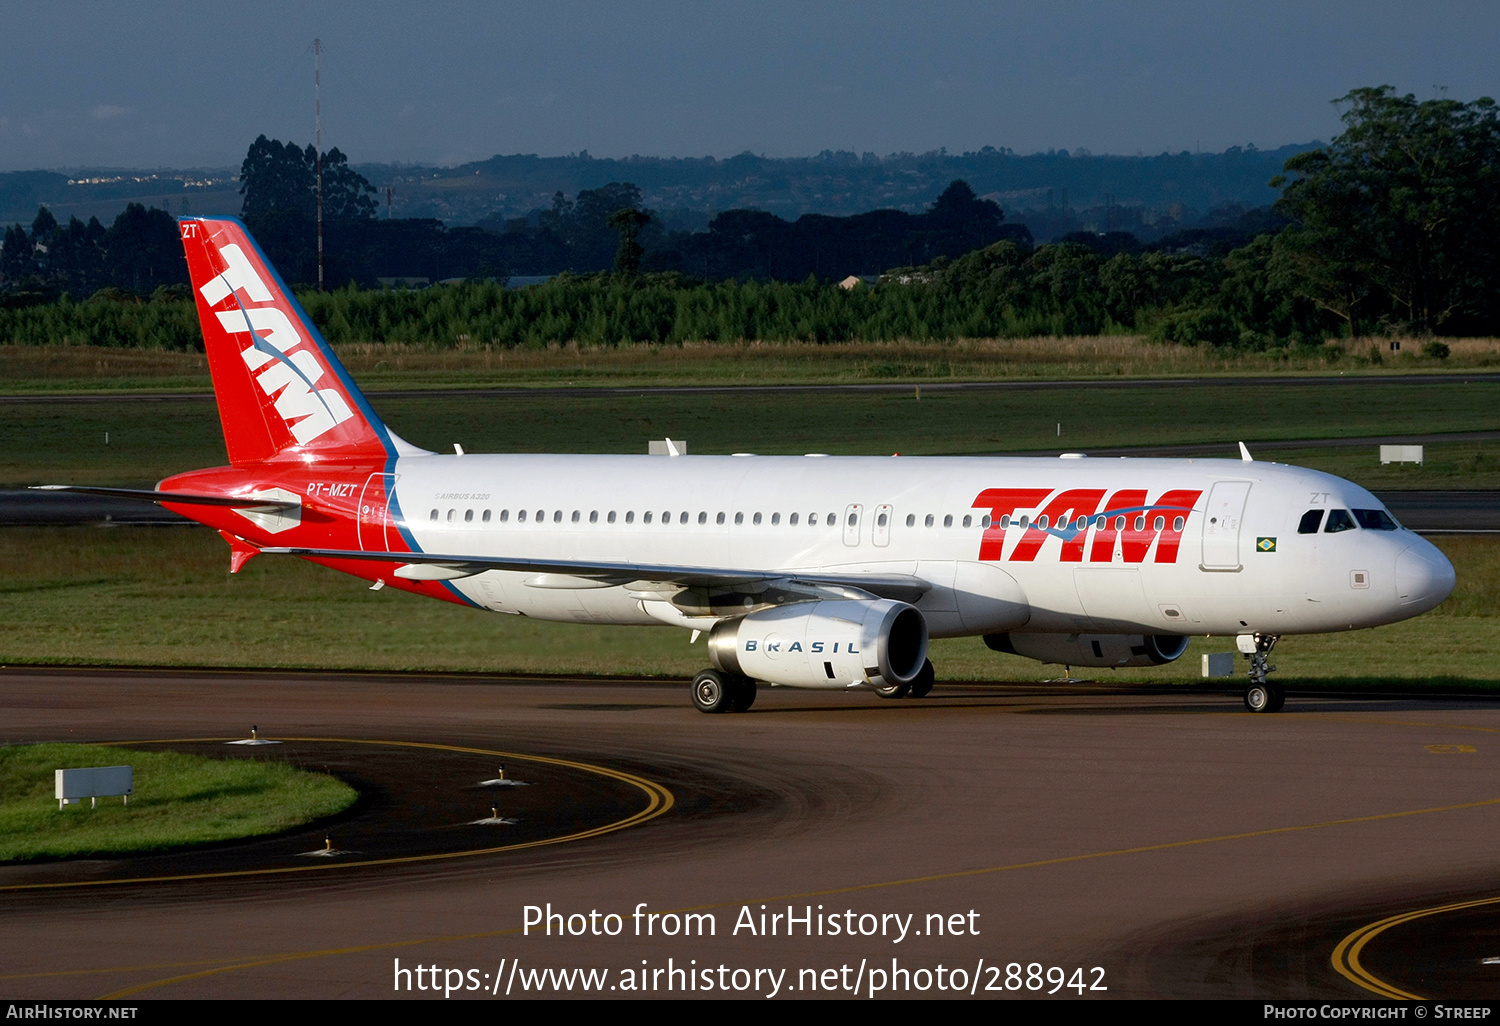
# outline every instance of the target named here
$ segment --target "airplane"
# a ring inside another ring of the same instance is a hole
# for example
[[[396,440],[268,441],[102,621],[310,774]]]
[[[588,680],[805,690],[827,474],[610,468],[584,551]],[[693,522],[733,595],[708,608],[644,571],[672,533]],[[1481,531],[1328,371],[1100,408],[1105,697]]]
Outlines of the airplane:
[[[707,637],[707,667],[691,683],[692,702],[704,713],[745,712],[762,684],[833,690],[863,689],[891,699],[926,697],[935,683],[928,639],[980,635],[991,649],[1072,667],[1150,666],[1179,659],[1192,635],[1232,636],[1249,661],[1244,707],[1259,714],[1281,710],[1285,691],[1268,679],[1270,651],[1282,636],[1369,628],[1410,618],[1439,605],[1455,587],[1455,569],[1438,548],[1400,525],[1370,492],[1326,473],[1251,459],[1242,442],[1236,459],[888,457],[689,455],[668,439],[666,455],[490,455],[429,452],[403,440],[381,421],[240,221],[190,216],[179,221],[230,465],[172,475],[152,490],[49,486],[153,501],[217,530],[229,544],[231,573],[260,554],[299,557],[387,587],[491,611],[558,621],[679,627]]]

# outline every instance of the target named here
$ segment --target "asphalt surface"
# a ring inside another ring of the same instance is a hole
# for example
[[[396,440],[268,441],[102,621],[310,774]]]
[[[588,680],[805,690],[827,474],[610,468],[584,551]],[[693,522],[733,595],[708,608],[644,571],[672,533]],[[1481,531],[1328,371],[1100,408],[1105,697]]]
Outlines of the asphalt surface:
[[[602,969],[605,988],[644,983],[651,997],[706,979],[766,996],[774,978],[754,970],[786,970],[779,996],[866,994],[879,979],[909,996],[939,996],[937,968],[987,997],[1045,994],[1053,967],[1090,997],[1364,998],[1374,995],[1334,968],[1333,951],[1350,932],[1398,912],[1500,896],[1495,874],[1500,832],[1500,701],[1295,695],[1282,715],[1250,716],[1228,690],[941,684],[926,701],[765,689],[749,714],[705,717],[689,707],[684,684],[345,674],[0,670],[0,740],[179,741],[232,756],[322,764],[365,785],[367,798],[337,821],[278,838],[175,856],[0,868],[0,991],[13,998],[433,998],[432,980],[519,996],[534,969]],[[1430,997],[1494,996],[1492,906],[1472,906],[1447,930],[1439,913],[1375,935],[1357,968],[1378,982]],[[496,799],[478,785],[496,756],[508,752],[507,775],[532,783],[505,796],[515,825],[474,829]],[[575,918],[576,937],[522,930],[528,904]],[[243,737],[252,723],[284,745],[251,748],[201,740]],[[713,936],[683,935],[685,911],[714,916]],[[304,854],[325,836],[346,854],[313,862]],[[814,922],[786,936],[786,907]],[[541,991],[565,990],[554,975]]]

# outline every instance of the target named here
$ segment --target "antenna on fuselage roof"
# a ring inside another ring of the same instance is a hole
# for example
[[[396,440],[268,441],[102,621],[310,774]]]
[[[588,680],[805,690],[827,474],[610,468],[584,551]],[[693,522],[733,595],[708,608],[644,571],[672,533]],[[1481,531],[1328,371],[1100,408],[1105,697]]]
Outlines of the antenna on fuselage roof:
[[[1245,444],[1241,440],[1238,445],[1242,461],[1248,462],[1252,462],[1253,458]]]

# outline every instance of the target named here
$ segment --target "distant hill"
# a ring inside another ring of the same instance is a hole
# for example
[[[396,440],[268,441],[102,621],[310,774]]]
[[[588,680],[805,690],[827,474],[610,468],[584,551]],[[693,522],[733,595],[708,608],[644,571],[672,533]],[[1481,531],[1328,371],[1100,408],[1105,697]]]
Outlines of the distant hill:
[[[380,189],[381,216],[387,212],[385,187],[392,189],[389,211],[398,218],[438,218],[451,226],[519,217],[550,208],[556,191],[570,196],[614,182],[632,182],[668,231],[702,230],[714,214],[729,209],[758,209],[791,220],[808,213],[845,216],[884,208],[920,214],[953,179],[967,180],[979,196],[999,202],[1009,223],[1025,223],[1039,242],[1077,231],[1130,231],[1145,239],[1197,223],[1216,207],[1264,207],[1278,197],[1267,183],[1289,156],[1322,145],[1316,142],[1267,150],[1233,147],[1223,152],[1124,156],[1062,151],[1024,155],[990,147],[974,152],[875,155],[828,151],[806,158],[766,158],[747,153],[727,158],[593,158],[586,152],[567,156],[503,155],[453,168],[372,164],[355,168]],[[235,168],[133,171],[116,169],[0,173],[0,224],[30,223],[39,204],[47,203],[57,218],[98,216],[106,224],[130,202],[162,207],[172,214],[238,214],[240,204]]]

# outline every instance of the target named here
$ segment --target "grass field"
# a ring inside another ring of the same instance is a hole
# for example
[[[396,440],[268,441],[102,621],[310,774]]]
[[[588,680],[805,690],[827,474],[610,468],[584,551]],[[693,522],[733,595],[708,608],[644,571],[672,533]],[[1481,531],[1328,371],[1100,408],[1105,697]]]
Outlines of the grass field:
[[[1442,362],[1420,355],[1424,339],[1406,339],[1398,353],[1389,351],[1389,339],[1348,339],[1309,351],[1227,352],[1201,347],[1147,344],[1140,336],[1089,337],[864,343],[705,343],[670,346],[597,347],[561,346],[538,350],[499,350],[481,347],[426,348],[400,344],[349,344],[337,352],[352,374],[368,389],[456,388],[581,385],[785,384],[890,381],[974,381],[1306,373],[1380,376],[1396,373],[1438,373],[1500,367],[1500,338],[1447,339],[1452,355]],[[199,353],[78,346],[0,346],[0,390],[9,393],[208,390],[206,359]],[[1381,354],[1378,365],[1370,361],[1371,350]]]
[[[1437,362],[1403,354],[1372,368],[1353,343],[1338,360],[1149,347],[1133,339],[1049,339],[931,346],[729,346],[523,353],[353,346],[343,354],[360,382],[371,390],[448,386],[708,384],[909,380],[912,388],[886,392],[730,391],[626,395],[537,389],[521,396],[386,396],[375,408],[399,434],[435,451],[590,452],[643,452],[651,438],[687,438],[693,453],[975,454],[1214,442],[1231,458],[1242,439],[1258,457],[1323,469],[1373,488],[1500,488],[1500,441],[1430,443],[1425,466],[1379,466],[1374,445],[1279,448],[1286,441],[1500,430],[1500,384],[1437,376],[1419,384],[1381,379],[1384,373],[1436,370]],[[690,675],[707,662],[681,631],[550,624],[483,613],[387,591],[372,594],[359,582],[307,564],[261,557],[231,579],[223,543],[207,530],[12,529],[0,530],[0,661],[9,663],[175,665]],[[42,483],[150,484],[170,473],[226,462],[215,406],[207,399],[138,400],[117,394],[130,388],[207,390],[201,357],[195,354],[0,348],[0,385],[6,392],[93,390],[91,399],[0,396],[0,488]],[[1490,583],[1500,579],[1500,542],[1457,538],[1441,541],[1459,568],[1459,593],[1434,615],[1375,631],[1289,640],[1276,652],[1282,680],[1387,680],[1397,667],[1402,681],[1500,682],[1490,654],[1500,649],[1500,605]],[[1183,388],[1112,388],[917,392],[921,380],[1273,373],[1283,369],[1363,375],[1356,386],[1273,379],[1253,386],[1211,382]],[[933,656],[943,679],[1034,678],[1051,672],[1030,661],[998,656],[971,639],[936,643]],[[1198,639],[1184,660],[1157,671],[1106,673],[1110,679],[1189,680],[1197,675],[1198,653],[1227,646]],[[1500,361],[1497,340],[1459,341],[1448,367]]]
[[[1217,441],[1232,458],[1241,439],[1260,457],[1326,469],[1375,488],[1500,488],[1500,441],[1434,444],[1426,466],[1379,466],[1375,445],[1355,449],[1277,450],[1277,441],[1500,430],[1500,383],[1441,379],[1421,384],[1366,379],[1355,385],[1284,381],[1250,385],[1210,384],[1181,388],[1123,387],[987,391],[836,392],[752,390],[704,394],[647,392],[637,395],[539,391],[518,396],[384,397],[373,404],[392,429],[420,446],[451,453],[455,441],[471,452],[644,452],[651,438],[687,438],[694,453],[825,451],[836,454],[972,454]],[[105,395],[88,401],[0,398],[0,488],[43,483],[150,484],[173,472],[226,463],[216,408],[209,399],[142,400]]]
[[[687,678],[708,664],[703,643],[690,647],[684,630],[560,624],[488,613],[390,590],[371,592],[362,581],[296,560],[259,556],[234,577],[227,575],[228,549],[214,533],[198,528],[11,528],[0,532],[0,664],[94,664],[648,675]],[[1438,611],[1405,623],[1345,634],[1286,638],[1275,654],[1283,682],[1424,684],[1500,687],[1500,539],[1485,537],[1437,538],[1458,569],[1458,590]],[[1057,674],[1057,668],[990,652],[978,638],[935,641],[932,657],[942,679],[1036,679]],[[1198,679],[1200,652],[1232,649],[1232,641],[1195,639],[1188,655],[1174,664],[1149,670],[1093,671],[1097,679],[1178,682]]]
[[[20,746],[0,746],[0,862],[147,852],[277,833],[342,811],[357,799],[355,790],[327,775],[298,770],[281,763],[242,759],[220,760],[182,754],[85,745],[52,743]],[[127,806],[118,798],[101,798],[96,809],[85,802],[59,810],[54,797],[54,769],[129,764],[133,769],[134,792]]]

